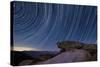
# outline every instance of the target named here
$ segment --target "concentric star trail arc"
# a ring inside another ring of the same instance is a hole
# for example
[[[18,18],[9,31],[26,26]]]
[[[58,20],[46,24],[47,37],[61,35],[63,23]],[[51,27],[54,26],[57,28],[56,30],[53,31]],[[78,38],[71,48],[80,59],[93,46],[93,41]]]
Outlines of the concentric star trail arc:
[[[67,40],[78,41],[86,43],[96,43],[97,39],[97,7],[95,6],[77,5],[58,4],[45,3],[27,2],[19,2],[15,1],[13,5],[14,11],[13,9],[14,19],[13,24],[14,46],[22,47],[31,47],[40,49],[45,51],[48,50],[53,51],[58,50],[56,43],[59,41],[63,41]]]

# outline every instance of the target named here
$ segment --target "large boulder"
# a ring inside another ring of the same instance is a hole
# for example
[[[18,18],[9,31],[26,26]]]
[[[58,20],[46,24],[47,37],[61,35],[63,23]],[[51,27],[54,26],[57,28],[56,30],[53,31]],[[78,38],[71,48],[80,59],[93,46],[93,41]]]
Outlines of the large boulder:
[[[97,59],[97,45],[95,44],[89,44],[81,43],[77,41],[64,41],[60,42],[57,42],[58,48],[62,49],[61,50],[61,52],[70,51],[70,50],[79,49],[85,50],[89,52],[91,54],[92,58],[91,59],[92,61],[96,61]]]
[[[63,51],[68,51],[74,49],[81,49],[83,47],[82,43],[81,43],[77,41],[78,42],[74,41],[63,41],[61,42],[57,42],[58,48],[60,48],[62,52]]]
[[[97,59],[97,45],[95,44],[89,44],[81,43],[77,41],[64,41],[60,42],[57,42],[58,49],[59,47],[61,50],[61,52],[56,56],[43,62],[39,62],[38,64],[47,64],[62,63],[76,62],[91,61],[96,61]]]
[[[63,63],[76,62],[80,62],[89,61],[91,58],[91,56],[89,52],[85,50],[78,49],[74,49],[76,50],[68,51],[64,52],[48,60],[43,62],[39,62],[38,64],[50,64],[59,63]]]
[[[74,49],[78,49],[91,50],[96,50],[97,49],[97,45],[95,44],[87,44],[81,43],[77,41],[63,41],[61,42],[57,42],[58,48],[60,48],[63,52],[63,50],[66,51]]]

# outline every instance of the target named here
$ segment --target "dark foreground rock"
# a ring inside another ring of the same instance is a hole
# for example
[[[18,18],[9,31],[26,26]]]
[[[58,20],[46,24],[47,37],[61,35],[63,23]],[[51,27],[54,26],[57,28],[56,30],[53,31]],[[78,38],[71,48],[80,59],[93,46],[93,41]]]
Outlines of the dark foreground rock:
[[[77,41],[61,41],[63,42],[58,42],[57,44],[59,49],[60,47],[61,51],[61,52],[70,51],[70,50],[79,49],[85,50],[89,52],[91,56],[90,62],[91,61],[96,61],[97,59],[97,44],[91,44],[81,43]]]
[[[82,43],[75,41],[63,41],[61,42],[57,42],[57,44],[58,48],[62,49],[60,50],[60,54],[48,60],[43,62],[39,62],[38,64],[49,64],[58,63],[62,63],[77,62],[92,61],[96,61],[97,59],[97,45],[95,44],[88,44]]]
[[[76,50],[68,51],[64,52],[56,56],[55,57],[43,62],[37,63],[40,64],[48,64],[61,63],[65,63],[74,62],[78,62],[89,61],[91,58],[91,56],[89,52],[85,50],[78,49],[74,49]]]
[[[24,51],[20,52],[16,51],[12,51],[11,54],[12,58],[11,56],[11,62],[12,62],[11,64],[15,66],[27,65],[31,65],[44,64],[49,64],[60,63],[64,63],[79,62],[94,61],[98,60],[97,59],[97,45],[95,44],[88,44],[82,43],[75,41],[64,41],[60,42],[57,42],[57,45],[59,49],[60,47],[60,51],[58,52],[53,51],[55,52],[48,51],[50,52],[46,51]]]

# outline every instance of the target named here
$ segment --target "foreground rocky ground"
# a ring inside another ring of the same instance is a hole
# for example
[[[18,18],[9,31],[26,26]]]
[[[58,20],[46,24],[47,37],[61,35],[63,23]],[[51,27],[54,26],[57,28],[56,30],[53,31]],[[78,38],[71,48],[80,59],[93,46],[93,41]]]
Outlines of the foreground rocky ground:
[[[48,60],[43,62],[39,62],[38,64],[49,64],[58,63],[62,63],[77,62],[92,61],[96,61],[97,59],[97,45],[95,44],[86,44],[74,41],[62,41],[64,42],[59,42],[57,43],[58,47],[58,48],[62,49],[60,50],[60,54]]]
[[[88,44],[82,43],[75,41],[63,41],[61,42],[57,42],[57,45],[59,49],[60,47],[60,51],[56,54],[53,53],[55,52],[50,52],[50,54],[48,54],[48,52],[45,54],[43,54],[45,52],[40,52],[39,54],[41,53],[42,54],[44,55],[39,55],[40,56],[36,58],[32,58],[35,56],[31,55],[32,56],[28,55],[33,53],[32,51],[31,53],[27,52],[26,53],[24,52],[19,52],[21,53],[17,52],[18,53],[14,52],[13,56],[14,55],[13,57],[16,57],[11,60],[16,61],[12,64],[15,65],[16,67],[16,65],[20,66],[21,65],[30,65],[45,64],[51,64],[60,63],[64,63],[79,62],[94,61],[98,60],[97,59],[97,45],[95,44]],[[37,54],[37,53],[38,52],[34,53]],[[27,53],[29,54],[26,54]]]
[[[91,56],[89,52],[85,50],[78,49],[74,49],[76,50],[68,51],[64,52],[56,56],[55,57],[43,62],[37,63],[40,64],[47,64],[60,63],[65,63],[74,62],[78,62],[89,61],[91,58]]]

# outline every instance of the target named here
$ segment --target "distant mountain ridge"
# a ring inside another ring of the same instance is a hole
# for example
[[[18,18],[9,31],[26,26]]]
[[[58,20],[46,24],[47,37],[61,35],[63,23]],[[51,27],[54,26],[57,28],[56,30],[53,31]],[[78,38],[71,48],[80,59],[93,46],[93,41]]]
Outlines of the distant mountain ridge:
[[[24,51],[22,52],[34,58],[36,58],[43,55],[47,54],[51,54],[55,55],[59,53],[60,52],[54,51]]]

